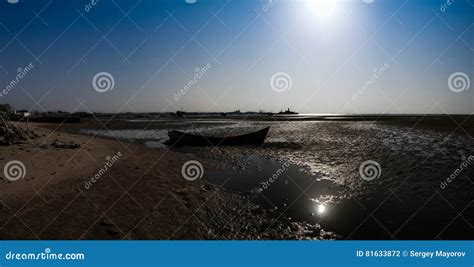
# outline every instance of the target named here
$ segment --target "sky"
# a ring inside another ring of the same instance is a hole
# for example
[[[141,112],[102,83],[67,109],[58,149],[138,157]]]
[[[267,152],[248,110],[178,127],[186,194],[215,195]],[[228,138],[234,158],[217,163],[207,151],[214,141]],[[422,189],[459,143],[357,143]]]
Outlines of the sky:
[[[17,109],[44,111],[54,110],[98,112],[164,112],[180,110],[193,111],[277,111],[288,108],[303,113],[408,113],[433,114],[437,113],[474,114],[474,0],[424,0],[231,0],[76,0],[0,0],[0,91],[0,103],[8,103]]]

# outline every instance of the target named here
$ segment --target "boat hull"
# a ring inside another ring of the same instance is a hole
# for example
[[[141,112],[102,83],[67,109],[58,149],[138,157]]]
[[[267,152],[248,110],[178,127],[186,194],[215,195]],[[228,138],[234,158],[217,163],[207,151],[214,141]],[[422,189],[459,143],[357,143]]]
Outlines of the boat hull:
[[[263,144],[270,128],[271,127],[267,127],[259,131],[242,135],[225,137],[204,136],[204,135],[186,133],[174,130],[168,132],[169,139],[170,139],[168,143],[179,146],[228,146],[251,145],[256,145]]]

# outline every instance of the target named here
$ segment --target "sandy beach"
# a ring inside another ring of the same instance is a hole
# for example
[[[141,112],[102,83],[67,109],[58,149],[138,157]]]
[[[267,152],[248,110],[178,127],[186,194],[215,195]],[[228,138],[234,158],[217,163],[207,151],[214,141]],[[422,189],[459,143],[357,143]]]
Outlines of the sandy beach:
[[[1,225],[0,232],[3,239],[258,239],[305,238],[303,233],[291,233],[279,222],[273,222],[268,214],[236,194],[225,193],[217,187],[203,182],[189,182],[181,177],[181,165],[192,156],[182,153],[148,148],[142,145],[129,144],[114,140],[84,136],[52,131],[44,127],[53,128],[57,125],[41,125],[33,124],[33,131],[41,137],[29,143],[2,148],[1,161],[5,163],[12,160],[20,160],[25,164],[26,174],[24,178],[16,181],[1,180],[0,188],[2,192],[1,205]],[[100,176],[94,183],[86,185],[103,168],[110,158],[117,155],[122,155],[104,175]],[[82,146],[78,149],[53,148],[50,144],[57,140],[67,142],[72,141]],[[202,161],[206,166],[209,162]]]

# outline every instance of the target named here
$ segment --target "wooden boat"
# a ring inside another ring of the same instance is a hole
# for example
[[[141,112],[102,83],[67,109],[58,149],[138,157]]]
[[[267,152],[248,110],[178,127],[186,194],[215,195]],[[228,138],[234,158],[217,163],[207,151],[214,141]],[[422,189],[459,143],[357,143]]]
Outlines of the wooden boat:
[[[168,132],[169,139],[168,143],[180,146],[227,146],[250,145],[256,145],[263,144],[268,132],[271,127],[267,127],[263,129],[255,132],[235,136],[223,137],[207,136],[199,134],[192,134],[174,130]]]

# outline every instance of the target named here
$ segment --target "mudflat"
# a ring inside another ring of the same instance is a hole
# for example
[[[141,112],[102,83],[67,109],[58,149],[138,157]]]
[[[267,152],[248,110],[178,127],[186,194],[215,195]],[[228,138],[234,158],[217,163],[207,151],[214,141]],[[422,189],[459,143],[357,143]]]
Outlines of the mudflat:
[[[25,176],[15,182],[4,178],[1,183],[0,232],[3,239],[288,239],[469,239],[472,234],[472,185],[474,149],[472,120],[467,117],[457,118],[443,117],[416,119],[406,117],[375,122],[368,120],[315,120],[305,119],[280,121],[223,119],[187,120],[168,118],[147,121],[119,120],[103,124],[93,120],[78,124],[32,124],[33,131],[40,137],[21,144],[0,148],[0,166],[19,159],[25,166]],[[168,130],[177,129],[189,132],[207,132],[217,135],[251,132],[268,126],[272,127],[265,142],[262,146],[216,147],[175,147],[162,145]],[[202,166],[194,173],[182,173],[189,162],[197,162]],[[71,149],[52,146],[56,142],[79,144],[79,148]],[[361,167],[375,161],[375,173],[363,173]],[[199,179],[186,180],[185,175],[197,175]]]

